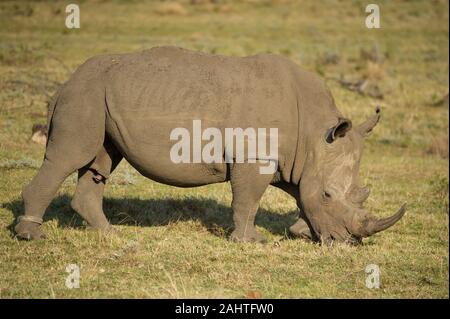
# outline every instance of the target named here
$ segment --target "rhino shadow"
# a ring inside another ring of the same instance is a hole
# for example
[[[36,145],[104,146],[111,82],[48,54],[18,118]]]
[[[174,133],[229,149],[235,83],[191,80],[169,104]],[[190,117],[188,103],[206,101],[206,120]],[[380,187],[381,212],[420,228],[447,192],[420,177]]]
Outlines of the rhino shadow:
[[[181,199],[169,199],[112,198],[104,197],[103,207],[106,215],[112,225],[144,226],[161,226],[184,221],[199,221],[214,235],[223,237],[229,235],[233,229],[232,214],[231,207],[209,198],[188,197]],[[85,224],[80,216],[72,210],[70,206],[71,196],[63,195],[55,198],[46,210],[44,221],[56,220],[60,228],[84,228]],[[281,214],[267,209],[259,208],[255,223],[275,235],[286,235],[288,227],[295,223],[299,213],[294,210],[286,214]],[[23,201],[15,200],[1,205],[12,212],[15,218],[23,214],[24,210]],[[15,222],[6,228],[14,235],[14,229]]]

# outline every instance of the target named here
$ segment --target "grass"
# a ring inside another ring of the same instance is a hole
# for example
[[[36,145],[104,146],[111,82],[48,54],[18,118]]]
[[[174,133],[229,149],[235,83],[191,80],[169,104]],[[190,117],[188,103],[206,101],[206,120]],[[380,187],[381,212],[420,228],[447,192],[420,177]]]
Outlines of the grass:
[[[224,1],[189,1],[165,2],[115,1],[81,1],[81,29],[65,29],[65,2],[0,2],[0,298],[143,297],[243,297],[253,294],[276,298],[445,298],[449,298],[448,165],[448,104],[436,106],[436,102],[448,93],[448,1],[379,1],[382,29],[365,29],[364,1]],[[324,247],[299,240],[284,239],[286,230],[296,219],[295,201],[272,187],[264,195],[257,220],[258,228],[271,240],[267,245],[231,243],[226,238],[232,228],[229,184],[222,184],[192,189],[178,189],[146,180],[125,163],[121,164],[105,190],[105,210],[118,232],[107,236],[86,230],[82,220],[68,207],[75,185],[75,175],[66,181],[48,210],[43,227],[48,236],[46,241],[20,242],[12,237],[11,224],[24,211],[19,192],[36,172],[44,152],[42,146],[29,142],[33,123],[45,123],[47,99],[80,63],[95,54],[136,51],[161,44],[171,44],[212,53],[243,56],[263,52],[273,52],[287,56],[305,68],[316,71],[326,78],[341,111],[357,123],[372,114],[375,105],[380,104],[384,112],[381,122],[367,142],[361,170],[363,181],[373,187],[367,205],[371,210],[382,217],[394,212],[402,202],[408,201],[408,212],[402,221],[391,229],[368,239],[359,247],[340,245]],[[370,84],[383,94],[382,100],[349,90],[332,78],[370,79]],[[381,289],[368,289],[365,285],[365,266],[376,263],[381,269]],[[65,288],[66,266],[73,263],[81,267],[80,289]],[[367,55],[374,47],[383,59],[375,62]]]

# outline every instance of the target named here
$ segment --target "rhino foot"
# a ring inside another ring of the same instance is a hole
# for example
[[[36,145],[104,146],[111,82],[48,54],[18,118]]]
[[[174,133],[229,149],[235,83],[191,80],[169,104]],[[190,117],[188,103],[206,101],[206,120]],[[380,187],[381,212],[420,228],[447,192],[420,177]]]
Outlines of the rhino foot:
[[[309,227],[306,222],[302,219],[300,218],[296,223],[289,228],[290,233],[295,237],[296,237],[309,240],[313,240],[313,236],[312,235]]]
[[[250,242],[267,243],[267,240],[264,235],[260,234],[256,229],[254,230],[247,230],[246,232],[242,231],[236,230],[233,231],[230,237],[231,240],[235,242],[246,242],[244,243]]]
[[[46,237],[45,233],[43,233],[40,229],[40,224],[34,222],[26,221],[20,221],[15,227],[16,236],[18,239],[25,240],[30,240],[45,239]]]
[[[88,231],[94,231],[98,232],[103,235],[116,235],[120,233],[119,229],[115,228],[110,224],[108,223],[107,225],[103,225],[102,227],[93,226],[89,224],[87,225],[85,229]]]

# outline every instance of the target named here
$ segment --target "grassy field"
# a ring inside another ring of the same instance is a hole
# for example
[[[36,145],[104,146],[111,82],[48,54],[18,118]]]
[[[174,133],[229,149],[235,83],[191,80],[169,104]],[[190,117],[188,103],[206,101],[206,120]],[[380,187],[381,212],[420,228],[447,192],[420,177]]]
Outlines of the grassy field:
[[[381,29],[366,29],[365,22],[365,1],[220,1],[164,1],[80,1],[81,29],[67,29],[64,24],[66,2],[0,2],[0,298],[194,297],[223,297],[304,298],[318,297],[365,298],[449,298],[448,127],[449,107],[444,97],[448,94],[448,9],[448,1],[377,1],[381,11]],[[264,195],[257,221],[258,228],[270,239],[268,244],[237,244],[226,240],[232,229],[230,185],[222,184],[192,189],[179,189],[155,183],[140,176],[126,163],[121,163],[106,189],[104,209],[118,232],[105,236],[85,229],[83,222],[68,206],[77,181],[73,175],[66,181],[48,210],[43,228],[49,238],[45,241],[21,242],[12,237],[11,226],[23,210],[20,192],[36,172],[44,152],[43,147],[30,141],[32,124],[45,122],[47,97],[86,59],[96,54],[138,51],[165,43],[213,53],[243,56],[263,52],[282,54],[326,78],[341,111],[357,124],[371,114],[378,103],[384,111],[381,122],[367,142],[361,172],[364,182],[373,188],[366,207],[381,217],[393,213],[403,202],[408,201],[408,213],[399,224],[366,240],[363,246],[336,245],[328,247],[286,238],[285,232],[297,217],[295,201],[272,187]],[[81,270],[80,289],[68,289],[65,285],[67,264],[78,264]],[[381,289],[367,289],[365,267],[377,263],[381,271]],[[363,81],[365,86],[352,85]]]

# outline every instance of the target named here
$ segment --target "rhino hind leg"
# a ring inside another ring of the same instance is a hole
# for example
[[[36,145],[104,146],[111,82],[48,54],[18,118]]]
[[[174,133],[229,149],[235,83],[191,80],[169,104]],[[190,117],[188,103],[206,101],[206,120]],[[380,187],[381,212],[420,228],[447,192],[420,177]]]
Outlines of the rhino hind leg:
[[[239,242],[266,242],[265,237],[257,231],[254,224],[261,197],[269,185],[273,177],[273,174],[262,174],[259,172],[260,164],[256,163],[237,163],[232,165],[230,172],[230,179],[233,197],[232,203],[233,217],[235,228],[231,235],[231,240]]]
[[[29,240],[45,238],[45,234],[41,231],[40,227],[43,222],[43,218],[45,211],[62,183],[70,174],[77,170],[74,165],[68,165],[59,161],[50,160],[46,158],[43,163],[37,174],[28,185],[23,188],[22,197],[24,203],[25,211],[24,215],[18,217],[18,222],[15,228],[17,238]],[[81,167],[87,164],[80,161],[78,166]]]
[[[70,174],[92,162],[103,145],[105,134],[105,126],[104,95],[94,89],[86,89],[70,83],[64,86],[59,95],[51,122],[44,161],[37,174],[28,185],[23,188],[22,195],[25,211],[23,216],[18,217],[18,222],[14,229],[19,239],[39,239],[46,236],[40,229],[45,211],[62,183]]]
[[[59,165],[47,159],[45,159],[37,174],[28,185],[23,188],[22,194],[25,210],[25,214],[18,217],[18,222],[15,227],[15,231],[18,238],[28,240],[45,238],[45,234],[40,230],[40,226],[43,222],[42,218],[46,209],[57,190],[61,184],[70,173],[68,169],[64,169]]]
[[[85,167],[78,170],[78,181],[75,193],[70,205],[92,228],[102,230],[108,230],[110,225],[103,211],[103,195],[105,184],[107,179],[117,166],[121,160],[122,156],[107,138],[103,146],[97,155],[93,163]]]

